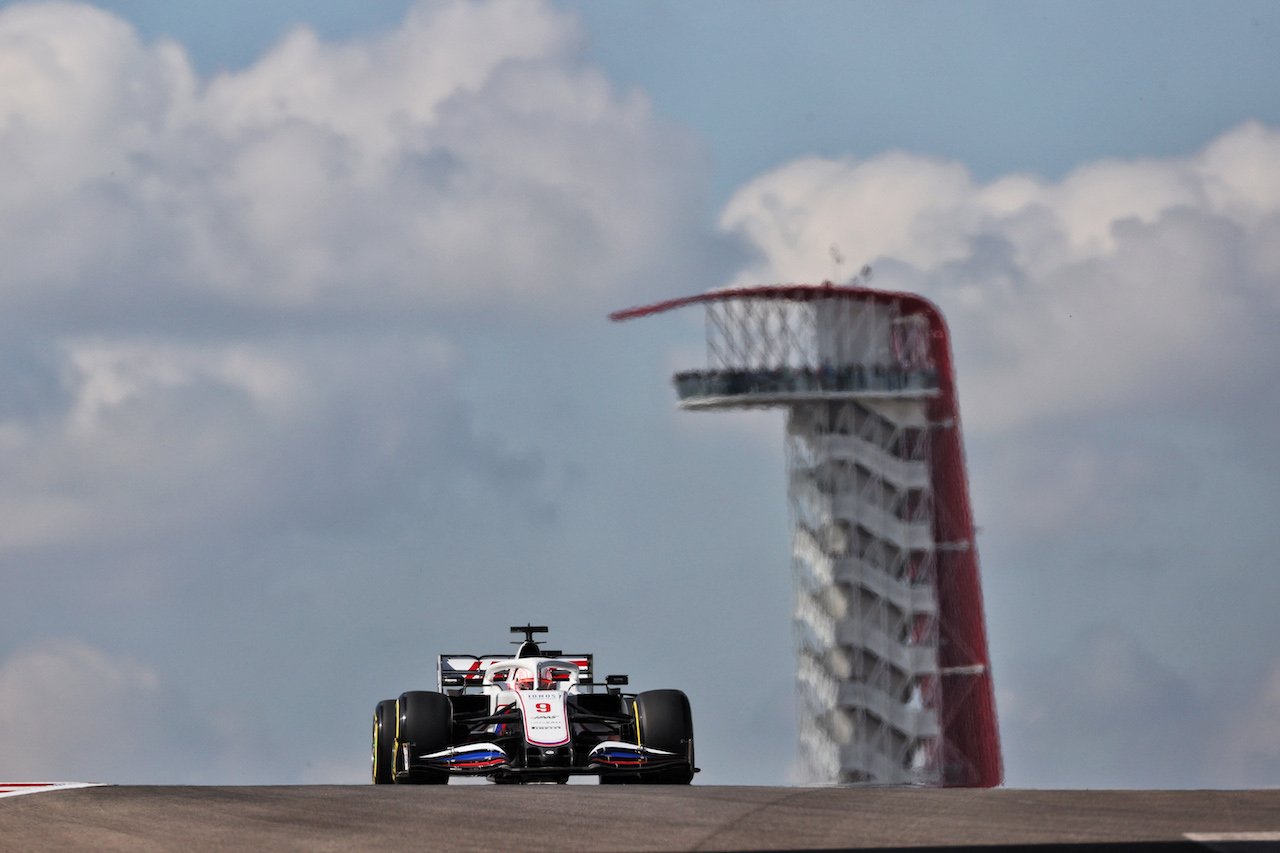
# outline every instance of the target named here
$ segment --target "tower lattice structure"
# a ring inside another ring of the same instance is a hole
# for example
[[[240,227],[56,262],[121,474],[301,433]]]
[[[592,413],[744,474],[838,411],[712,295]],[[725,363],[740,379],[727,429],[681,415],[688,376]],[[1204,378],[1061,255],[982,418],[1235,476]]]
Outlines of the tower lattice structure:
[[[1002,765],[951,353],[946,325],[938,308],[920,296],[825,283],[722,290],[615,313],[614,321],[645,316],[696,303],[706,307],[707,367],[674,375],[680,406],[688,410],[785,407],[789,505],[793,528],[792,560],[801,759],[810,781],[854,784],[989,787],[1001,783]]]

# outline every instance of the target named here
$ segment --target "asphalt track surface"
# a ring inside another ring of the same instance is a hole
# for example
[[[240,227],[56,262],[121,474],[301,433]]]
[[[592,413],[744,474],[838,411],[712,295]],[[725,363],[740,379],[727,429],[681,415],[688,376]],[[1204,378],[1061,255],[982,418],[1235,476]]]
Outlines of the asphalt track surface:
[[[369,851],[797,851],[963,847],[975,849],[1067,851],[1218,850],[1275,850],[1275,844],[1198,844],[1185,840],[1185,833],[1274,832],[1280,829],[1280,791],[1056,791],[736,787],[462,786],[368,786],[188,787],[111,786],[43,793],[0,800],[0,849],[55,851]]]

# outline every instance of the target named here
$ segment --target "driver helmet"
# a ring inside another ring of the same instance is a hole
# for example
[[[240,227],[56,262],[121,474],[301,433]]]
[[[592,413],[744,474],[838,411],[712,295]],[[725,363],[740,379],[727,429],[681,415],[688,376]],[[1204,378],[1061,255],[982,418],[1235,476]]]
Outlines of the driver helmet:
[[[535,670],[528,668],[522,667],[516,669],[513,674],[512,681],[514,689],[519,690],[532,690],[536,688],[536,683]]]
[[[513,674],[512,683],[515,690],[532,690],[536,689],[545,690],[555,689],[554,681],[551,671],[543,670],[539,679],[532,668],[519,667]]]

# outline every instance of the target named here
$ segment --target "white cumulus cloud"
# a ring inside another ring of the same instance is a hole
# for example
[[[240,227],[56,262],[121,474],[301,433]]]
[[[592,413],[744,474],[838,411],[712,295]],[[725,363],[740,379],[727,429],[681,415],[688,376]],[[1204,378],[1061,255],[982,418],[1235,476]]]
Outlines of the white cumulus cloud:
[[[959,164],[896,152],[863,161],[803,159],[762,176],[738,191],[722,213],[722,227],[746,236],[760,253],[760,261],[740,274],[739,282],[819,281],[833,276],[830,247],[875,269],[877,286],[919,291],[940,303],[951,322],[963,371],[963,403],[967,425],[998,432],[1036,420],[1127,406],[1132,399],[1153,400],[1212,388],[1234,371],[1274,363],[1278,351],[1271,333],[1280,312],[1280,132],[1251,122],[1226,133],[1189,158],[1084,164],[1057,182],[1017,174],[980,184]]]
[[[691,137],[656,120],[641,93],[618,93],[599,69],[583,60],[584,39],[573,19],[536,0],[443,1],[416,5],[397,29],[365,40],[333,45],[300,28],[245,70],[200,80],[175,42],[142,43],[126,22],[88,5],[52,2],[9,5],[0,14],[0,246],[9,260],[0,276],[0,301],[102,319],[118,313],[130,322],[190,304],[240,310],[423,311],[445,305],[547,305],[557,311],[583,300],[593,312],[622,299],[618,294],[690,260],[706,167]]]
[[[584,35],[573,18],[538,0],[425,0],[385,34],[334,44],[300,27],[246,69],[201,80],[176,42],[143,43],[127,22],[85,3],[19,3],[0,9],[0,252],[0,325],[9,331],[0,374],[0,510],[10,522],[0,534],[0,551],[128,543],[195,530],[277,530],[290,525],[359,527],[384,512],[427,512],[432,501],[476,484],[519,495],[541,475],[536,450],[507,451],[502,436],[479,436],[457,388],[462,339],[494,316],[594,316],[666,281],[665,272],[703,265],[716,238],[700,220],[706,165],[692,137],[657,120],[640,92],[619,93],[585,55]],[[522,511],[550,513],[545,500],[529,492]]]
[[[1203,782],[1208,755],[1207,741],[1217,728],[1213,708],[1193,685],[1178,677],[1121,627],[1094,624],[1066,643],[1062,656],[1034,661],[1023,658],[1004,674],[1007,686],[997,695],[1010,784],[1034,787],[1191,787]]]
[[[14,652],[0,666],[0,771],[9,779],[26,780],[115,782],[148,779],[182,780],[213,757],[221,740],[213,721],[193,713],[154,668],[127,655],[110,653],[76,638],[43,641]]]
[[[1223,730],[1212,740],[1214,781],[1225,786],[1240,787],[1275,785],[1276,778],[1280,776],[1280,660],[1275,660],[1265,671],[1246,700],[1226,712]]]

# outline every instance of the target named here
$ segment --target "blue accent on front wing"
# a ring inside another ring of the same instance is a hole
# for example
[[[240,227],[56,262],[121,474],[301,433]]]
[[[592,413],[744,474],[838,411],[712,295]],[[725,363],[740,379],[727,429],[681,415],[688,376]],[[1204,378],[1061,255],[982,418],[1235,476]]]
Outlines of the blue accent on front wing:
[[[471,750],[461,750],[450,755],[423,756],[423,760],[428,763],[452,769],[466,770],[499,766],[509,763],[509,759],[505,752],[499,749],[485,747]]]
[[[599,765],[610,768],[644,769],[649,767],[670,765],[684,760],[684,756],[663,750],[654,749],[631,743],[619,741],[620,742],[602,742],[592,749],[588,758],[588,765]]]
[[[619,766],[633,767],[645,763],[646,757],[636,750],[624,748],[608,747],[593,752],[590,762]]]
[[[643,757],[640,752],[635,750],[614,748],[608,748],[597,753],[594,757],[601,758],[615,758],[640,759]]]

